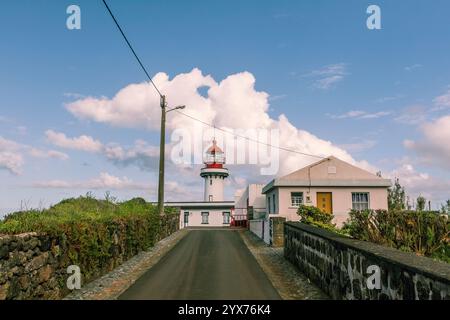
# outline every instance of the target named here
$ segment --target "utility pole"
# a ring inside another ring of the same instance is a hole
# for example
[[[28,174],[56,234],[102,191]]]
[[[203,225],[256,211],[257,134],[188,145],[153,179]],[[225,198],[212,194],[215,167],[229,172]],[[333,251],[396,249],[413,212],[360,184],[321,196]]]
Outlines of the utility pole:
[[[185,107],[184,105],[175,107],[171,109],[167,110],[167,104],[165,95],[161,95],[160,99],[161,113],[161,123],[160,144],[160,148],[159,171],[158,196],[158,211],[160,216],[164,214],[164,191],[165,157],[165,130],[166,114],[171,111],[180,109],[184,109]]]
[[[160,145],[160,150],[159,169],[159,173],[158,196],[158,211],[160,216],[164,214],[164,185],[165,149],[165,132],[166,110],[166,99],[165,95],[161,95],[160,99],[161,113],[161,122]]]

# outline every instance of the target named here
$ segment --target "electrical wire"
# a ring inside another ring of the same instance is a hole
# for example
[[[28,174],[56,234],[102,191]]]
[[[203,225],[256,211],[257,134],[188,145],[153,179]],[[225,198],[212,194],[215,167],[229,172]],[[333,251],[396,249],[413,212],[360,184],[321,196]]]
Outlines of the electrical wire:
[[[248,137],[243,136],[227,130],[221,128],[217,128],[215,125],[208,123],[189,115],[178,110],[173,110],[184,116],[201,123],[205,125],[226,133],[238,137],[260,144],[288,152],[294,153],[302,155],[321,159],[325,159],[326,157],[310,154],[303,152],[283,147],[277,146]],[[107,0],[102,0],[102,1],[114,22],[128,46],[143,71],[161,98],[163,97],[161,92],[153,81],[137,54],[124,32],[111,10],[106,1]]]
[[[178,110],[174,110],[180,114],[205,125],[228,134],[238,137],[260,144],[281,150],[306,156],[313,157],[321,159],[326,159],[327,157],[320,156],[307,153],[287,148],[279,146],[276,146],[269,143],[264,142],[241,135],[235,133],[215,126],[214,125],[201,120],[194,117]]]
[[[113,20],[120,32],[134,56],[137,61],[149,80],[161,98],[163,96],[160,91],[155,84],[144,66],[125,34],[111,10],[105,0],[102,0],[102,1]]]

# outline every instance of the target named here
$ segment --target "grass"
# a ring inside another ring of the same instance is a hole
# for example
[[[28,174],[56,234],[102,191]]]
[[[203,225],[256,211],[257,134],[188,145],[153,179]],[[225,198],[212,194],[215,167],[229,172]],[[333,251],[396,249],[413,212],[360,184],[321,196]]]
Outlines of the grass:
[[[114,221],[126,220],[136,218],[158,218],[156,206],[147,202],[141,198],[135,198],[131,200],[123,202],[117,202],[108,198],[104,200],[95,199],[89,195],[84,197],[72,198],[64,200],[48,209],[40,210],[19,211],[8,215],[0,222],[0,233],[7,234],[13,234],[29,232],[39,232],[53,234],[64,225],[91,223],[108,223]],[[173,213],[173,209],[167,208],[167,213]]]
[[[154,245],[154,243],[176,231],[178,224],[178,214],[174,208],[165,208],[166,215],[160,216],[156,206],[140,198],[136,198],[125,202],[118,202],[113,198],[107,197],[104,201],[88,196],[76,198],[67,199],[45,210],[32,210],[16,212],[8,215],[0,222],[0,234],[15,234],[31,232],[37,232],[44,243],[48,243],[51,252],[59,252],[55,256],[57,264],[55,268],[63,270],[69,265],[78,265],[83,271],[84,281],[89,281],[111,270],[118,265],[140,252]],[[58,273],[58,277],[62,279],[65,273]],[[62,284],[61,290],[66,290]]]

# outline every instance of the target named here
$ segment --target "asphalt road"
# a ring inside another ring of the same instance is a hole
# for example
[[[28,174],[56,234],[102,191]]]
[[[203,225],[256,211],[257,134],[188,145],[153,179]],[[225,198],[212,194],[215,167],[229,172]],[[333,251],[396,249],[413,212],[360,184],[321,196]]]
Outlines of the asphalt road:
[[[229,230],[191,230],[185,237],[154,266],[150,269],[119,297],[119,299],[205,299],[282,299],[279,295],[241,238],[237,231]]]

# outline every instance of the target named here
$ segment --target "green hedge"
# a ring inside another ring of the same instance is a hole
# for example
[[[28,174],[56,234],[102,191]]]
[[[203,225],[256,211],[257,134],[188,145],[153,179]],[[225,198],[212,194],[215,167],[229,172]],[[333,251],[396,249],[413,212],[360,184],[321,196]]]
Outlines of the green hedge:
[[[319,208],[312,206],[301,205],[298,209],[297,213],[300,217],[301,222],[354,238],[379,244],[433,258],[450,263],[450,221],[449,216],[438,212],[426,211],[390,210],[373,210],[357,211],[353,210],[349,213],[349,217],[340,230],[332,223],[333,215],[322,212]]]
[[[36,232],[49,242],[48,246],[61,268],[74,264],[81,268],[86,282],[112,269],[141,251],[150,247],[157,241],[175,231],[178,227],[179,215],[173,208],[166,208],[165,216],[160,217],[155,206],[139,198],[120,203],[116,203],[108,200],[98,200],[91,197],[79,197],[65,200],[50,208],[42,211],[35,210],[14,213],[7,216],[0,223],[0,234],[14,234],[30,232]]]
[[[448,215],[444,215],[437,212],[423,211],[391,210],[366,210],[364,211],[350,211],[349,217],[342,230],[354,238],[372,242],[396,248],[405,251],[411,252],[445,261],[450,263],[450,220]]]

